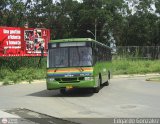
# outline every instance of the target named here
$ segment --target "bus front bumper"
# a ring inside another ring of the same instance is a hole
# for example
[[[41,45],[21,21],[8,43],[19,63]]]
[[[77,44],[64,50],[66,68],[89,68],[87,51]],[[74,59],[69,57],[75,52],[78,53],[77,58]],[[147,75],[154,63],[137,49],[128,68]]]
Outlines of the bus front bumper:
[[[86,80],[77,82],[62,82],[64,83],[53,80],[54,81],[49,80],[45,81],[47,82],[47,89],[50,90],[58,89],[65,88],[92,88],[96,86],[95,81],[96,80],[90,80],[92,81],[87,80],[86,82]]]

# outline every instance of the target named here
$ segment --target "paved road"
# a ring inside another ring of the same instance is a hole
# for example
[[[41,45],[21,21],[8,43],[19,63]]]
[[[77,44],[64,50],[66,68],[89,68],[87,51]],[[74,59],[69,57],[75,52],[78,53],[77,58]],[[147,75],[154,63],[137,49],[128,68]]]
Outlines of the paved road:
[[[45,81],[44,83],[24,84],[20,84],[0,87],[0,110],[6,111],[10,110],[14,110],[16,108],[23,108],[52,116],[60,118],[68,118],[66,119],[73,118],[116,118],[126,117],[139,118],[145,118],[149,117],[160,118],[160,83],[154,82],[146,82],[144,77],[138,77],[136,78],[126,78],[112,79],[110,85],[102,88],[98,94],[93,94],[88,90],[78,90],[69,92],[65,95],[61,95],[58,90],[50,91],[46,90]],[[84,121],[77,119],[72,119],[79,122]],[[95,122],[89,121],[93,124]]]

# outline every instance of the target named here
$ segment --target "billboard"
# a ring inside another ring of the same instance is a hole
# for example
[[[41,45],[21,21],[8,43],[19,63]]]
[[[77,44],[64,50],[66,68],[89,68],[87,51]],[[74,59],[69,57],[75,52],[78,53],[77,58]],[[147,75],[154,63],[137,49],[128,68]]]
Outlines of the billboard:
[[[44,57],[45,56],[47,55],[47,51],[48,47],[47,45],[50,39],[50,31],[49,29],[41,28],[29,28],[11,27],[0,27],[0,56],[42,56],[42,53]]]

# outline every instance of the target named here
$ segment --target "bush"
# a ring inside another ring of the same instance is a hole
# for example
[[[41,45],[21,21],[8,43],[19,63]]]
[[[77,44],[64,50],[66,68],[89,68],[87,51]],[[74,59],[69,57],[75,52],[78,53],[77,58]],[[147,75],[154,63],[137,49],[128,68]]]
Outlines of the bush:
[[[139,74],[154,73],[160,73],[160,60],[133,60],[135,61],[131,60],[113,60],[112,63],[112,73],[115,74]]]
[[[11,57],[10,59],[8,58],[3,58],[5,59],[0,58],[0,64],[1,62],[0,69],[0,80],[4,82],[3,84],[9,84],[10,82],[14,83],[18,83],[22,81],[28,81],[30,83],[35,79],[44,79],[46,75],[46,58],[43,58],[41,63],[40,67],[38,67],[39,57],[37,58],[26,57],[22,58],[23,57],[16,57],[18,58]]]

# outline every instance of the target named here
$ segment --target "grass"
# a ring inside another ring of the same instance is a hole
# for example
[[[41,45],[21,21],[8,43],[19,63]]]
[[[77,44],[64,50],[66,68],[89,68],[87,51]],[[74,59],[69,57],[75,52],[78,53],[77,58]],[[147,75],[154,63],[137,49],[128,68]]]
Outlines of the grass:
[[[44,79],[46,75],[46,58],[43,58],[40,66],[38,67],[39,60],[38,56],[37,58],[29,57],[20,58],[20,57],[15,58],[17,57],[13,58],[13,56],[11,59],[7,58],[0,58],[0,82],[4,84],[5,85],[17,83],[24,81],[28,81],[26,82],[31,83],[33,80]]]
[[[123,59],[125,60],[113,60],[112,63],[112,73],[113,75],[124,74],[140,74],[155,73],[160,73],[160,60],[153,60],[155,61],[149,60],[127,60]]]
[[[11,69],[2,69],[0,73],[4,72],[6,73],[3,73],[3,78],[0,80],[4,82],[4,84],[17,83],[18,83],[22,81],[26,81],[30,83],[34,80],[37,79],[44,79],[46,75],[46,73],[45,68],[29,68],[24,67],[20,68],[15,71],[9,70]]]
[[[22,59],[16,58],[9,60],[11,59],[7,59],[7,61],[1,58],[0,61],[2,63],[0,66],[0,84],[2,81],[4,85],[18,83],[22,81],[28,81],[28,83],[30,83],[34,80],[44,79],[46,75],[46,58],[44,58],[39,68],[37,65],[39,58],[28,58]],[[121,60],[114,60],[110,63],[103,63],[105,66],[110,67],[111,65],[111,71],[112,75],[129,74],[139,74],[156,73],[160,73],[160,60],[153,60],[155,61],[149,60],[130,60],[125,59]],[[96,68],[101,68],[102,65],[101,64]],[[20,62],[21,60],[21,64]]]

